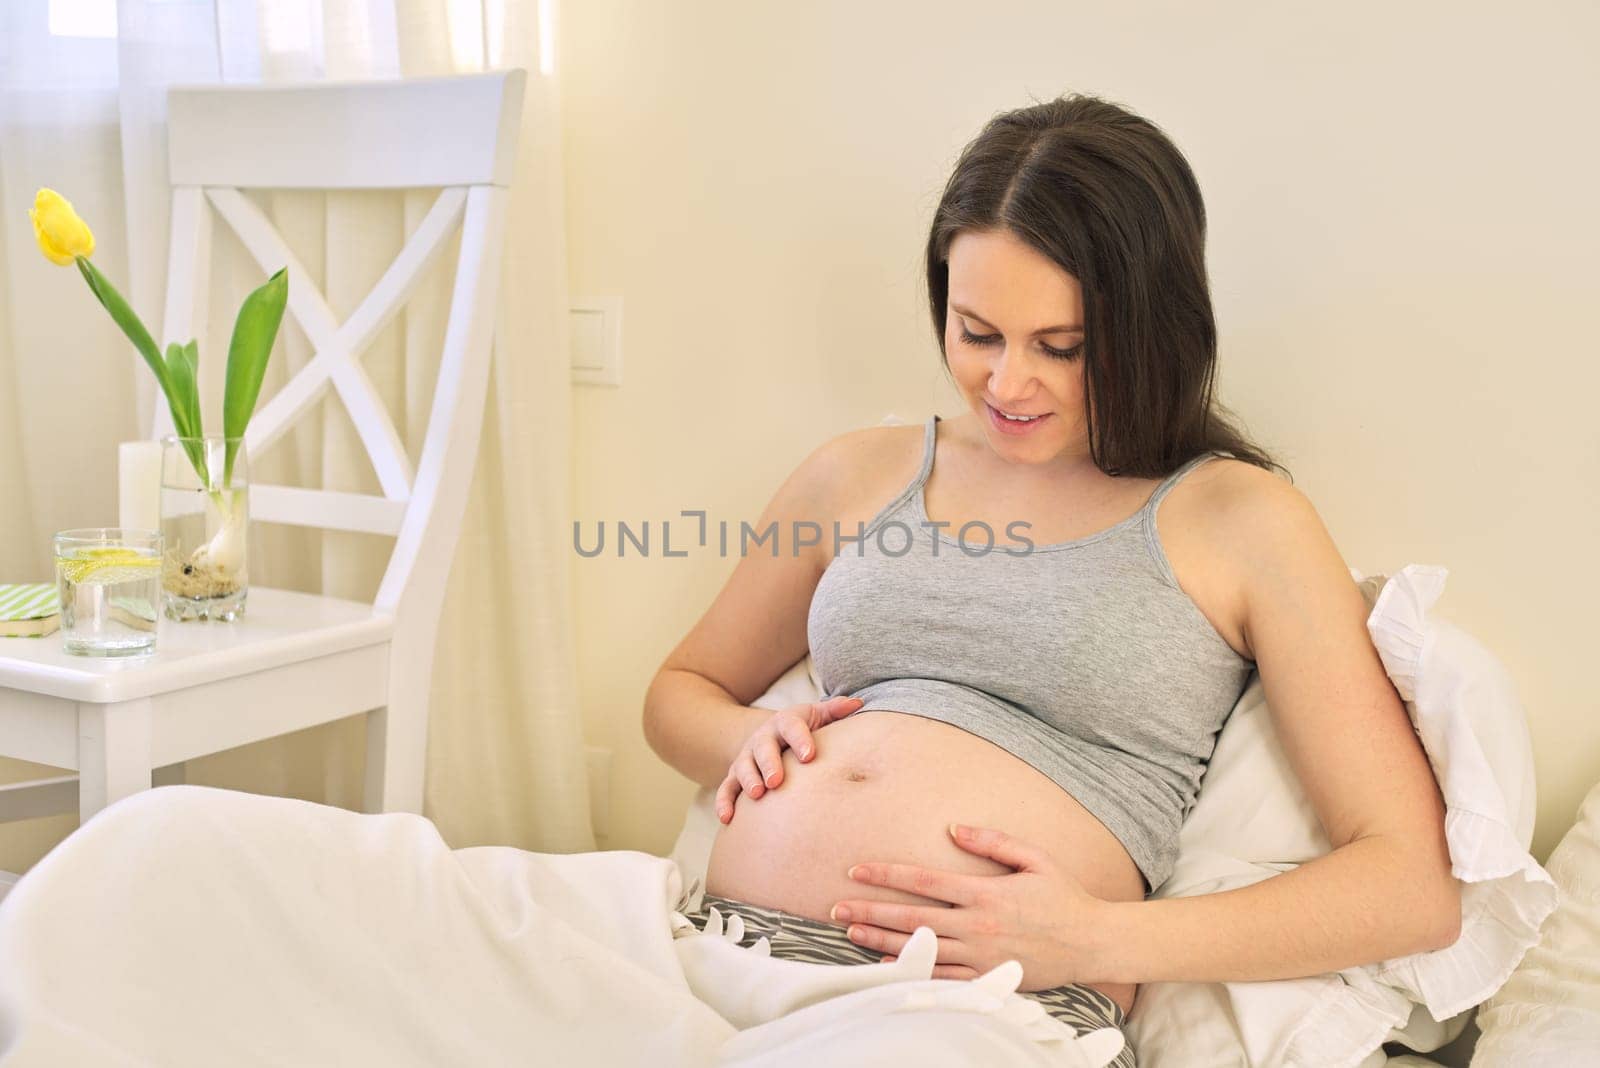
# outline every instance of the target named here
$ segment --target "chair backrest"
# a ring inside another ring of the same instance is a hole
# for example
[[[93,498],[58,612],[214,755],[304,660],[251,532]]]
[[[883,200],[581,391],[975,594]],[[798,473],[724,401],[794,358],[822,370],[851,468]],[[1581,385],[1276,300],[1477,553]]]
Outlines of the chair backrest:
[[[258,410],[247,427],[246,448],[259,457],[331,388],[345,405],[376,474],[382,496],[252,483],[251,518],[314,528],[389,534],[397,539],[374,605],[396,613],[402,602],[421,601],[419,615],[436,617],[462,521],[480,437],[501,268],[507,192],[514,166],[526,71],[518,69],[485,74],[366,82],[175,87],[168,93],[170,177],[173,193],[168,281],[161,346],[194,338],[208,306],[214,213],[229,225],[266,276],[289,267],[288,310],[311,342],[314,356]],[[273,225],[242,189],[352,190],[441,187],[436,202],[366,298],[342,324]],[[359,357],[402,306],[459,224],[461,239],[441,358],[422,449],[416,467]],[[167,407],[157,403],[153,437],[173,433]]]

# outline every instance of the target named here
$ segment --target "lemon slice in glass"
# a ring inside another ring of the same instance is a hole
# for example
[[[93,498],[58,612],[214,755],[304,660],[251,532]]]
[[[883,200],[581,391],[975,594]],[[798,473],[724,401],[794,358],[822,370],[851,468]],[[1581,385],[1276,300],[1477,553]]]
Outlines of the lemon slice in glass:
[[[159,570],[161,562],[159,558],[131,548],[109,546],[82,549],[73,558],[58,558],[58,564],[62,575],[73,584],[101,585],[147,578]]]

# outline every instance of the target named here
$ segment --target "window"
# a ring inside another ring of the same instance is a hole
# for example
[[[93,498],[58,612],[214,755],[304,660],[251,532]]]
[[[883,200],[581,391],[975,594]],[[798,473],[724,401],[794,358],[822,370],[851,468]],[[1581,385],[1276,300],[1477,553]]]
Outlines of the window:
[[[115,39],[117,33],[117,19],[116,0],[48,0],[48,28],[50,35],[58,37],[101,38]]]

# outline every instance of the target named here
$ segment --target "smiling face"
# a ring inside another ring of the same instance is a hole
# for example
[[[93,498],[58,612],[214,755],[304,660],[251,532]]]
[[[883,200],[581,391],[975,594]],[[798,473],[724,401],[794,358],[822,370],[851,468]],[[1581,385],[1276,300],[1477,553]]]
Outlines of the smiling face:
[[[949,282],[945,348],[953,380],[978,420],[990,448],[1002,460],[1027,465],[1075,464],[1089,456],[1083,367],[1084,313],[1081,288],[1076,278],[1010,232],[1002,231],[963,231],[953,239],[948,254]],[[1039,417],[1030,421],[1006,420],[1006,415]]]

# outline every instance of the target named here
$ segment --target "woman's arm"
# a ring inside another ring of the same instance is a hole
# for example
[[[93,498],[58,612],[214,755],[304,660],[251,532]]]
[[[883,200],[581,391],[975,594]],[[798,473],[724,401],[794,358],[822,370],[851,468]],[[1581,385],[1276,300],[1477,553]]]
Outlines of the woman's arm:
[[[1203,896],[1106,904],[1099,942],[1087,956],[1101,962],[1096,978],[1123,982],[1262,980],[1305,976],[1441,948],[1456,941],[1461,918],[1459,884],[1451,874],[1439,789],[1423,749],[1365,627],[1368,609],[1312,503],[1286,481],[1258,468],[1235,464],[1215,485],[1216,544],[1243,587],[1247,632],[1278,738],[1334,848],[1329,854],[1251,886]]]
[[[645,697],[644,732],[648,745],[669,765],[700,785],[715,789],[728,775],[729,768],[747,738],[771,713],[736,700],[723,686],[692,670],[663,666],[653,679]]]
[[[1295,869],[1240,889],[1189,897],[1106,904],[1097,943],[1087,955],[1100,962],[1093,970],[1098,981],[1140,983],[1162,981],[1250,981],[1297,978],[1448,947],[1458,936],[1461,915],[1457,884],[1442,889],[1432,873],[1421,872],[1411,844],[1375,837],[1354,841]]]
[[[772,713],[748,705],[808,652],[807,619],[812,596],[832,553],[830,539],[798,549],[793,538],[796,523],[815,523],[830,531],[840,491],[859,471],[861,439],[868,430],[843,433],[818,447],[786,479],[755,524],[757,532],[776,524],[777,538],[741,557],[716,600],[660,667],[645,695],[642,726],[647,743],[664,761],[700,785],[715,787],[721,783],[746,739]]]

